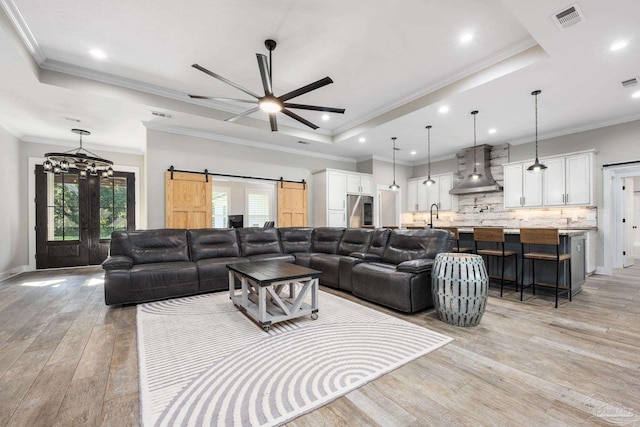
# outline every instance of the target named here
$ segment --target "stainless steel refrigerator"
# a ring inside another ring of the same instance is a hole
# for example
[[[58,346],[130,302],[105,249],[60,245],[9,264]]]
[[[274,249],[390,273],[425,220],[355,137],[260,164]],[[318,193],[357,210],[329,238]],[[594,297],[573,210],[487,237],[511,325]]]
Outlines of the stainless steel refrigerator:
[[[347,226],[350,228],[357,228],[365,226],[373,226],[373,196],[351,195],[347,195],[348,221]]]

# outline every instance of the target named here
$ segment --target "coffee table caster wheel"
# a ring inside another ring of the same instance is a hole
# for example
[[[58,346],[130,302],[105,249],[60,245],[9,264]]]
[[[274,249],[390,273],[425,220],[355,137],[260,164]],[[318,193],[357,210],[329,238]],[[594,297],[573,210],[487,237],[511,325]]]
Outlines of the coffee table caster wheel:
[[[311,319],[313,320],[317,320],[318,318],[318,314],[316,313],[312,313],[311,315]]]
[[[266,325],[262,327],[263,329],[263,331],[268,332],[269,332],[270,328],[270,325]]]

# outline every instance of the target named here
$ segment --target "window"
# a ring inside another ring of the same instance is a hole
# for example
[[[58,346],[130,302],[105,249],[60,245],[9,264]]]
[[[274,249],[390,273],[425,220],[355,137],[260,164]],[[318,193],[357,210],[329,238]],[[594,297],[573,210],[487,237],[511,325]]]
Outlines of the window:
[[[79,215],[79,190],[78,175],[74,173],[64,173],[58,175],[48,174],[47,179],[47,194],[48,240],[53,241],[80,240]]]
[[[230,188],[226,187],[213,187],[212,206],[212,220],[213,228],[228,228],[228,211],[230,195]]]
[[[110,239],[113,231],[118,231],[127,230],[127,178],[123,177],[115,177],[111,178],[100,178],[100,239]]]
[[[247,227],[262,227],[266,221],[272,220],[271,215],[271,204],[272,192],[267,190],[253,189],[249,188],[246,190],[247,198]]]

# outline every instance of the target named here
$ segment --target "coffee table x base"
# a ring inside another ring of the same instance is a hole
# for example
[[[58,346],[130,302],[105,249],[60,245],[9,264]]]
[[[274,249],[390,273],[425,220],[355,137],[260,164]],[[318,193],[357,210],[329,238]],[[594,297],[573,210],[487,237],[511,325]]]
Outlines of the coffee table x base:
[[[264,331],[270,331],[271,324],[308,315],[314,320],[318,318],[318,295],[319,277],[321,272],[285,262],[273,261],[232,264],[227,265],[229,271],[229,291],[232,302],[262,327]],[[237,291],[234,286],[236,277],[241,281],[241,288]],[[310,304],[305,301],[309,294],[311,298]]]

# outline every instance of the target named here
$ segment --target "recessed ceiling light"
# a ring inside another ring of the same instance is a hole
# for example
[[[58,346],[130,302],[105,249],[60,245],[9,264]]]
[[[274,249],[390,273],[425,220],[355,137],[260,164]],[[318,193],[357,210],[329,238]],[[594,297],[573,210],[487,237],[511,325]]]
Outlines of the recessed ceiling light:
[[[440,107],[438,111],[441,113],[447,113],[449,111],[449,107],[446,105],[444,105]]]
[[[366,142],[366,138],[362,137],[360,139],[359,137],[359,142],[362,143]]]
[[[614,43],[610,46],[610,50],[612,51],[616,51],[625,48],[628,44],[629,43],[625,40],[621,40]]]
[[[102,50],[98,49],[93,49],[89,51],[90,55],[99,60],[104,60],[108,57],[107,56]]]
[[[459,41],[462,43],[466,43],[470,42],[473,38],[473,34],[469,33],[464,33],[460,36]]]
[[[640,98],[640,91],[637,91],[633,93],[632,96],[634,98]]]
[[[323,114],[322,116],[322,120],[327,121],[331,118],[330,117],[328,114]]]
[[[492,128],[488,130],[489,135],[490,134],[494,134],[496,133],[496,129],[494,128]]]
[[[418,153],[415,151],[411,151],[410,155],[411,153],[411,155],[415,155]]]

